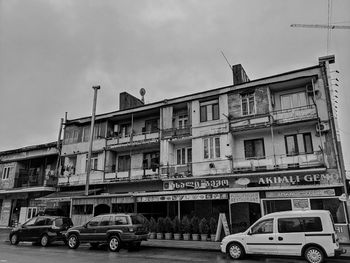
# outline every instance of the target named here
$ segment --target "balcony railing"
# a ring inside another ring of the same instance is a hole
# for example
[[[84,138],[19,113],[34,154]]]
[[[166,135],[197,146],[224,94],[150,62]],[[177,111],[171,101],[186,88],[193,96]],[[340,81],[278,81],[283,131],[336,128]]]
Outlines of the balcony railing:
[[[321,167],[325,165],[324,162],[323,155],[321,151],[316,151],[312,153],[301,153],[297,155],[292,156],[284,155],[266,156],[265,158],[255,159],[233,159],[233,168],[234,172],[249,172],[254,171],[277,170],[293,169],[302,168]]]
[[[105,174],[105,180],[110,182],[111,181],[121,181],[128,182],[144,180],[155,180],[159,179],[159,169],[160,168],[156,167],[152,169],[150,168],[144,168],[146,169],[140,168],[135,168],[125,171],[110,172]]]
[[[162,177],[173,178],[182,178],[191,177],[192,175],[192,164],[190,163],[186,164],[180,165],[165,165],[161,167],[161,175]]]
[[[56,186],[57,184],[57,179],[54,172],[51,175],[51,170],[50,173],[46,175],[46,179],[45,181],[45,176],[40,172],[39,172],[35,169],[31,169],[27,170],[23,169],[20,169],[19,174],[17,179],[16,177],[14,184],[14,188],[25,188],[29,187],[48,186]]]
[[[260,116],[262,115],[258,116],[252,115],[254,116],[247,117],[247,118],[236,121],[231,121],[230,126],[230,130],[234,132],[239,131],[250,129],[254,129],[268,127],[270,124],[270,116],[266,115]]]
[[[140,144],[154,142],[158,141],[159,137],[159,131],[153,131],[149,132],[135,133],[131,136],[118,136],[114,137],[109,140],[108,139],[107,145],[113,147],[119,147],[136,144]]]
[[[179,128],[174,128],[166,129],[162,130],[162,138],[172,137],[172,138],[176,137],[175,138],[191,136],[191,126],[185,126],[187,127]]]
[[[85,185],[86,183],[86,173],[82,173],[78,174],[70,175],[66,176],[64,175],[59,178],[58,179],[58,184],[59,186],[68,185]],[[104,182],[103,177],[103,171],[91,171],[90,176],[90,184],[100,184]]]
[[[302,107],[280,110],[272,112],[272,116],[275,123],[280,124],[298,121],[308,120],[317,118],[316,106],[314,105],[308,105]]]

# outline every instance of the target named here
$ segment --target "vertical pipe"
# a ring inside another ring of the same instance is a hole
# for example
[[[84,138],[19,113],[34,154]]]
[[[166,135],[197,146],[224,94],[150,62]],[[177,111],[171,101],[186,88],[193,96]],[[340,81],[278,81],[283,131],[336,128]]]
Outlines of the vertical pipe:
[[[89,180],[91,168],[91,163],[92,147],[94,130],[95,114],[96,110],[97,92],[100,88],[100,86],[93,86],[94,92],[93,104],[92,115],[90,133],[89,145],[88,158],[87,167],[86,180],[85,191],[85,195],[88,196],[89,188]]]

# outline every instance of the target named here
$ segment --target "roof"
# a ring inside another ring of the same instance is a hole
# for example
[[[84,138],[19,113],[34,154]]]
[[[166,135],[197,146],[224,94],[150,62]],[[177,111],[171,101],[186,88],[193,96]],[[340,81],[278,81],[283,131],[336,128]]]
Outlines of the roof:
[[[53,141],[55,142],[49,142],[47,143],[34,145],[23,147],[10,150],[2,151],[1,150],[0,155],[4,155],[16,153],[24,152],[41,149],[48,148],[56,147],[57,145],[57,141]]]
[[[265,215],[266,216],[303,216],[319,214],[329,214],[329,211],[327,210],[294,210],[290,211],[286,211],[276,212]]]
[[[217,91],[218,92],[226,93],[232,90],[243,89],[248,87],[252,87],[260,85],[264,85],[279,82],[271,80],[274,78],[285,76],[319,68],[322,66],[318,65],[295,70],[266,77],[235,85],[231,85],[209,90],[199,92],[170,99],[166,99],[159,101],[143,105],[128,109],[110,112],[96,115],[96,122],[100,119],[108,118],[117,115],[121,115],[153,109],[166,105],[193,100],[193,95],[197,99],[206,98],[212,96],[217,95]],[[65,124],[82,123],[88,122],[91,120],[91,116],[87,116],[65,121],[67,122]],[[315,76],[313,74],[308,77]],[[269,82],[269,78],[271,81]]]

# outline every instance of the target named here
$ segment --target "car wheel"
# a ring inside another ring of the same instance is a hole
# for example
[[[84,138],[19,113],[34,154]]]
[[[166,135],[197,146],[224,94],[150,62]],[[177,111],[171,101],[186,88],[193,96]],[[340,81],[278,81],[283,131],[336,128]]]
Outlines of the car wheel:
[[[96,249],[98,248],[99,244],[98,242],[92,242],[94,243],[90,243],[91,248]]]
[[[117,236],[113,236],[109,238],[108,247],[110,251],[115,252],[119,251],[121,246],[121,242],[119,237]]]
[[[19,243],[19,239],[17,234],[13,234],[12,236],[11,234],[10,241],[11,245],[17,245]]]
[[[73,234],[69,235],[67,242],[68,243],[68,247],[71,249],[75,249],[79,247],[80,243],[80,242],[77,235],[76,234]]]
[[[229,256],[233,259],[240,259],[244,257],[244,253],[245,253],[243,248],[240,244],[236,243],[231,243],[228,248],[228,252]]]
[[[324,254],[322,250],[320,248],[316,247],[310,247],[305,251],[304,255],[306,260],[310,263],[322,263],[324,260]]]
[[[42,236],[40,240],[40,245],[43,247],[47,247],[49,244],[49,238],[47,234],[46,234],[42,235]]]

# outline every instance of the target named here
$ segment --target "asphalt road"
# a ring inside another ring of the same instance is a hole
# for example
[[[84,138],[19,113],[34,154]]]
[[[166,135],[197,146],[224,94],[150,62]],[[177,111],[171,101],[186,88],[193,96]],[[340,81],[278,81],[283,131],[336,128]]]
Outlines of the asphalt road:
[[[129,251],[126,249],[121,249],[118,253],[109,252],[106,248],[92,249],[87,246],[82,246],[75,250],[71,250],[64,246],[60,245],[55,245],[45,248],[38,246],[33,246],[29,244],[21,243],[17,246],[13,246],[8,243],[0,242],[0,263],[68,263],[72,262],[79,263],[106,263],[113,262],[122,263],[126,262],[131,263],[158,263],[162,262],[166,263],[177,262],[197,262],[201,263],[210,262],[216,262],[220,263],[233,262],[227,256],[217,252],[201,251],[157,248],[147,247],[143,247],[138,251]],[[275,263],[301,263],[306,261],[294,258],[275,258],[251,257],[247,259],[236,261],[238,263],[262,262]],[[336,260],[328,260],[329,263],[333,262],[344,263],[349,259],[343,260],[338,259]]]

